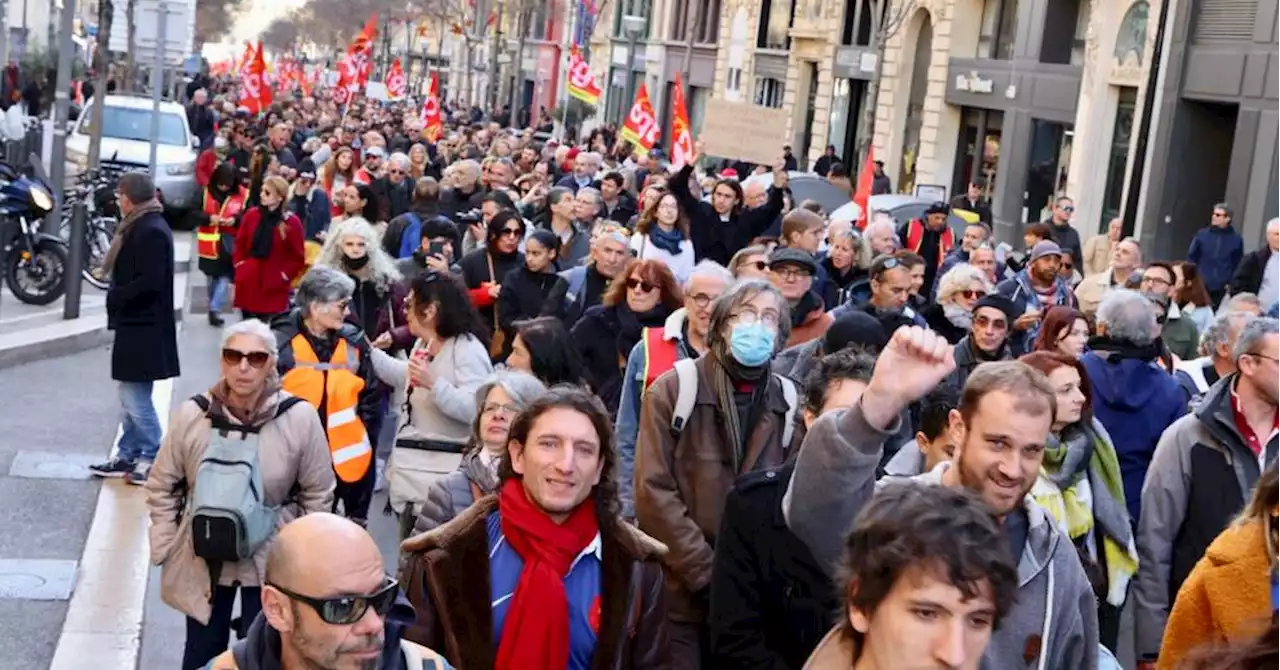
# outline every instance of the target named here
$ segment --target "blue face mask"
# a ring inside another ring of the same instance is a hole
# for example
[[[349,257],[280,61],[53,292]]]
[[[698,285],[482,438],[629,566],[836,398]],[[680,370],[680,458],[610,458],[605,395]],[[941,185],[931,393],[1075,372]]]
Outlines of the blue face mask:
[[[757,367],[766,363],[773,354],[776,332],[762,322],[758,321],[750,324],[741,323],[735,324],[732,328],[729,343],[730,353],[737,362],[748,367]]]

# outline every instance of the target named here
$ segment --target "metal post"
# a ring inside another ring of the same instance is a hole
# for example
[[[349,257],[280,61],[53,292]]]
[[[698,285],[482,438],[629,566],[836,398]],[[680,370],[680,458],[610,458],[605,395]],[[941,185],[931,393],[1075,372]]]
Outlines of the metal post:
[[[63,318],[68,320],[78,318],[80,313],[82,285],[81,269],[86,265],[86,249],[87,205],[83,202],[78,202],[72,207],[68,266],[64,272],[65,288]]]
[[[64,0],[61,18],[61,44],[59,50],[58,65],[55,88],[55,106],[52,124],[53,135],[50,162],[50,173],[52,194],[55,202],[54,208],[44,223],[45,232],[56,234],[63,205],[66,176],[66,136],[69,117],[70,100],[69,96],[72,65],[72,59],[75,51],[72,36],[74,28],[75,0]]]
[[[523,68],[525,45],[525,36],[528,29],[528,25],[532,17],[532,10],[523,6],[519,6],[517,16],[516,27],[518,43],[514,60],[514,75],[510,99],[511,127],[519,127],[518,120],[523,95],[524,79],[524,72]],[[530,118],[532,123],[533,118],[531,114]]]
[[[620,123],[625,123],[628,115],[633,103],[635,94],[634,61],[635,52],[638,40],[638,31],[634,31],[628,30],[628,45],[625,72],[626,80],[626,94],[623,102],[624,104]]]
[[[113,4],[112,0],[99,0],[99,24],[98,45],[94,52],[94,66],[96,73],[93,101],[90,118],[93,131],[90,137],[88,164],[89,168],[97,168],[100,162],[101,152],[102,127],[104,119],[104,103],[108,81],[109,59],[109,52],[107,47],[112,24]]]
[[[503,34],[501,28],[503,17],[504,4],[501,0],[497,0],[497,12],[494,25],[492,44],[490,48],[489,59],[488,92],[485,103],[489,108],[490,115],[498,105],[501,82],[499,71],[498,57],[502,46],[502,38]],[[488,13],[485,18],[487,24]]]
[[[150,135],[150,150],[149,165],[153,175],[158,174],[158,147],[160,131],[160,110],[164,81],[165,54],[167,46],[167,28],[168,8],[165,0],[160,0],[157,4],[158,17],[157,36],[152,75],[152,115]]]

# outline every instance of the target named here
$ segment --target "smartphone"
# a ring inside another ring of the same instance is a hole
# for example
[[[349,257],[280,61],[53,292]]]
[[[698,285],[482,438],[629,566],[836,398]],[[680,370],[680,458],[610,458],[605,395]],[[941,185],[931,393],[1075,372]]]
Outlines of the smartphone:
[[[439,256],[448,259],[445,252],[446,248],[446,243],[437,241],[430,244],[427,253],[428,256]]]

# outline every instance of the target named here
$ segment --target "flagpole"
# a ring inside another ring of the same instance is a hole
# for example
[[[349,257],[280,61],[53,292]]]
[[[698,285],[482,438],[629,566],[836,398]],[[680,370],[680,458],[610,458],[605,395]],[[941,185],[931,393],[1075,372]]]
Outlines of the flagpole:
[[[561,121],[562,133],[562,140],[566,142],[570,141],[569,131],[567,121],[569,104],[570,106],[572,98],[569,94],[570,78],[570,74],[567,67],[564,68],[565,76],[564,85],[561,92],[564,97],[564,102],[562,108],[562,117]],[[578,11],[570,12],[568,33],[570,41],[573,46],[580,46],[578,37],[575,31],[577,29]]]

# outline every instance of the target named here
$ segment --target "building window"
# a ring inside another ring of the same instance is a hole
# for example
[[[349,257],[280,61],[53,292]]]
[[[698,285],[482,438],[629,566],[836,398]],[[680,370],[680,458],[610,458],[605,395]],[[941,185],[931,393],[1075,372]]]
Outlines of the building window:
[[[1046,4],[1046,15],[1041,45],[1040,62],[1058,64],[1082,64],[1089,14],[1088,8],[1089,0],[1054,0]],[[1063,26],[1074,26],[1073,30],[1069,32],[1063,30]]]
[[[756,78],[755,87],[754,103],[757,105],[774,108],[782,108],[785,91],[785,82],[777,79],[769,78]]]
[[[783,50],[789,48],[789,37],[788,32],[792,25],[794,5],[794,0],[763,0],[760,17],[759,30],[757,41],[757,48]]]
[[[525,38],[533,40],[543,40],[547,39],[547,6],[543,3],[534,3],[526,15]]]
[[[730,67],[727,72],[725,87],[725,95],[726,99],[733,101],[740,99],[740,91],[742,71],[740,68]]]
[[[670,39],[677,42],[683,42],[687,39],[689,27],[689,3],[697,0],[674,0],[672,4]]]
[[[645,39],[649,34],[651,23],[652,0],[619,0],[614,19],[614,37],[624,40],[628,38],[623,28],[622,17],[626,15],[632,15],[644,17],[646,21],[644,31],[640,39]],[[536,3],[545,5],[546,3]]]
[[[718,32],[721,0],[708,0],[700,5],[701,12],[697,22],[697,32],[695,36],[695,42],[702,44],[714,44],[718,42]]]
[[[873,24],[873,5],[872,0],[845,0],[845,10],[841,41],[842,45],[870,46],[872,42]],[[889,3],[885,2],[882,6],[882,15],[887,12]]]
[[[611,70],[605,119],[619,123],[623,122],[623,116],[629,108],[631,101],[626,99],[627,69],[614,66]]]
[[[1135,114],[1137,89],[1132,87],[1120,87],[1118,91],[1118,96],[1113,136],[1110,146],[1110,153],[1103,195],[1103,206],[1097,230],[1103,230],[1112,218],[1120,216],[1125,182],[1125,173],[1131,144],[1133,124]]]
[[[983,10],[982,23],[977,54],[978,58],[988,58],[998,60],[1012,60],[1015,40],[1017,15],[1019,0],[985,0]]]

